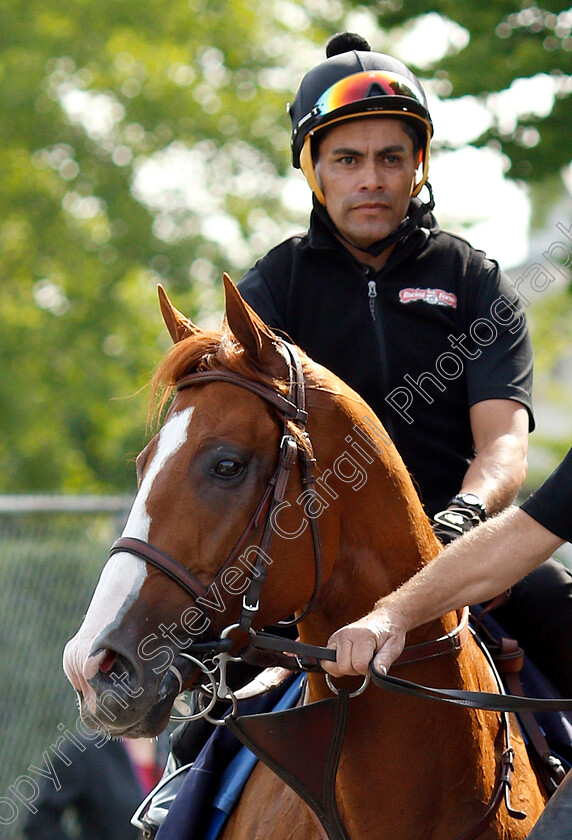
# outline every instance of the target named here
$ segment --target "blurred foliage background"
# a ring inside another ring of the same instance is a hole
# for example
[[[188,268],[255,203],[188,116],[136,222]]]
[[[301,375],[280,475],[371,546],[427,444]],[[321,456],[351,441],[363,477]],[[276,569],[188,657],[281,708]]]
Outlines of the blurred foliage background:
[[[391,0],[357,4],[348,0],[109,0],[0,0],[0,492],[114,492],[134,489],[132,458],[144,443],[147,402],[145,385],[168,344],[157,310],[155,285],[163,281],[179,308],[203,325],[219,325],[223,269],[237,279],[256,258],[287,234],[306,225],[308,204],[297,200],[302,184],[289,163],[289,121],[284,109],[305,70],[324,57],[324,42],[338,30],[361,31],[377,49],[398,54],[403,41],[415,33],[427,47],[437,15],[451,35],[436,59],[422,52],[410,64],[425,82],[434,102],[471,104],[490,115],[471,143],[506,155],[507,175],[526,187],[533,206],[533,222],[541,228],[566,195],[565,180],[570,179],[572,107],[572,11],[558,3],[498,0],[422,2]],[[535,318],[542,341],[542,372],[549,378],[563,346],[570,347],[570,290],[564,286],[553,301],[538,306]],[[530,105],[509,117],[503,105],[506,92],[531,83]],[[452,144],[443,137],[435,143],[435,160]],[[461,187],[470,202],[470,172]]]

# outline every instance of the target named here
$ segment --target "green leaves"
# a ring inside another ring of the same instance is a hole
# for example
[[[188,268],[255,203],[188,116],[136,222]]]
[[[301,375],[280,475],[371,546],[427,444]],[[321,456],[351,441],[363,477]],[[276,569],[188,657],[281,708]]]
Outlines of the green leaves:
[[[327,36],[355,23],[379,20],[375,46],[390,49],[414,19],[436,11],[470,32],[470,43],[422,71],[423,78],[438,77],[442,95],[487,97],[509,86],[514,78],[548,74],[560,84],[553,108],[545,114],[520,115],[508,132],[499,116],[478,143],[496,142],[511,157],[513,176],[539,182],[569,160],[572,57],[569,34],[570,14],[547,2],[543,10],[490,0],[474,7],[454,1],[404,4],[385,2],[366,7],[346,0],[279,1],[251,0],[147,0],[77,0],[62,2],[0,0],[0,492],[39,490],[130,490],[135,484],[129,457],[143,445],[147,399],[140,391],[167,347],[156,304],[155,285],[159,279],[170,289],[178,306],[202,324],[219,325],[224,269],[237,279],[256,258],[286,235],[305,226],[309,202],[287,203],[282,197],[290,176],[289,122],[284,110],[305,70],[323,57]]]

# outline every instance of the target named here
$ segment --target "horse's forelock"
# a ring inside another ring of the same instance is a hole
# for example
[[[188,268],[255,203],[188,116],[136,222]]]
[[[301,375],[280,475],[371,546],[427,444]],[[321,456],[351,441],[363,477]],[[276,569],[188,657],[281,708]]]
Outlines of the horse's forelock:
[[[197,371],[219,369],[227,369],[267,386],[285,392],[287,388],[286,383],[278,380],[261,370],[228,330],[221,331],[204,331],[177,342],[171,349],[155,373],[151,385],[151,406],[150,415],[161,414],[177,383],[182,377]]]

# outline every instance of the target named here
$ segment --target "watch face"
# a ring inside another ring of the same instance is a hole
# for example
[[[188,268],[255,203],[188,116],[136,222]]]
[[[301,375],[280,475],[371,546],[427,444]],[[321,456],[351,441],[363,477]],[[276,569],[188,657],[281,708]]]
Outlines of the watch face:
[[[487,513],[485,504],[479,496],[473,493],[467,492],[460,492],[455,498],[455,500],[470,507],[479,511],[479,518],[483,521],[486,517]]]
[[[463,493],[458,496],[469,504],[475,505],[480,507],[484,506],[480,498],[474,494],[470,493]]]

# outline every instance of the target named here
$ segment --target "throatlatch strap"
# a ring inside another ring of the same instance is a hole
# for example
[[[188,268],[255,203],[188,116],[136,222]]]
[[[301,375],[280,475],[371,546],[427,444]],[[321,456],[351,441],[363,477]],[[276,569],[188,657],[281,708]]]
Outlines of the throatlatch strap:
[[[338,810],[335,793],[336,776],[345,733],[349,692],[342,691],[335,697],[276,713],[268,713],[234,718],[226,717],[226,724],[233,734],[300,796],[316,815],[330,840],[350,840]]]

